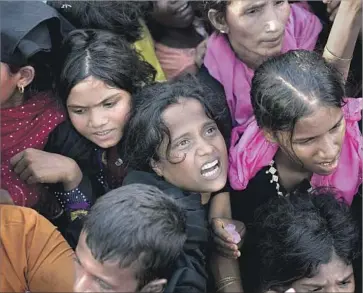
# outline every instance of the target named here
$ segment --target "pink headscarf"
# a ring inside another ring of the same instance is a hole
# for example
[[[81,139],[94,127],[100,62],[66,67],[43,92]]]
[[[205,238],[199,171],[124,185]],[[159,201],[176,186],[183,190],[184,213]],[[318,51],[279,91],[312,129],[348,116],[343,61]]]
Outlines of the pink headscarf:
[[[253,113],[250,97],[251,82],[254,72],[238,59],[223,35],[213,34],[209,40],[204,63],[211,75],[223,85],[230,110],[235,127],[232,131],[229,159],[229,178],[232,188],[239,190],[245,189],[250,181],[263,167],[268,165],[276,153],[279,145],[270,143],[266,140],[262,132],[257,125]],[[334,173],[328,176],[321,176],[314,174],[311,180],[312,187],[325,186],[332,186],[338,189],[347,202],[351,203],[362,181],[362,137],[357,123],[361,118],[361,99],[347,99],[347,104],[343,107],[344,116],[346,120],[346,131],[338,168]],[[306,9],[301,6],[293,4],[291,8],[291,14],[286,26],[282,53],[296,49],[313,50],[322,26],[318,18]]]
[[[251,80],[254,74],[253,70],[247,67],[241,60],[237,58],[225,36],[220,34],[214,33],[208,41],[206,54],[204,59],[204,63],[210,74],[223,85],[233,121],[234,126],[235,124],[246,127],[253,115],[252,107],[250,99]],[[300,5],[292,4],[290,17],[286,25],[282,53],[297,49],[314,50],[318,36],[322,29],[322,25],[317,17],[306,9],[301,7]]]

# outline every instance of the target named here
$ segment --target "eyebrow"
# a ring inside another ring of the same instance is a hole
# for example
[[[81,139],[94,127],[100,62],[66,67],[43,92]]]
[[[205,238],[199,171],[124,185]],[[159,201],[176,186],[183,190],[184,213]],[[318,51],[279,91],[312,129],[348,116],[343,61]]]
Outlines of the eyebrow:
[[[322,287],[326,284],[318,284],[310,283],[301,284],[304,286],[319,287]],[[343,278],[345,279],[339,280],[336,282],[340,283],[346,281],[353,276],[354,273],[352,272],[347,276]]]
[[[262,3],[254,3],[243,8],[243,12],[247,12],[246,11],[255,9],[262,8],[267,5],[266,4],[265,2],[264,2],[260,2]]]
[[[93,279],[94,278],[99,279],[106,284],[111,287],[112,287],[114,286],[107,281],[101,277],[100,277],[96,275],[93,272],[89,275],[91,275]],[[77,254],[77,251],[75,251],[74,256],[75,261],[84,269],[84,266],[80,260]]]
[[[313,139],[319,136],[311,136],[313,137],[299,138],[293,140],[294,142],[298,142],[308,140]],[[329,131],[337,127],[342,121],[344,117],[344,115],[341,116],[341,117],[335,125],[329,129]]]
[[[190,134],[190,132],[185,132],[187,133],[184,133],[175,138],[174,137],[171,141],[171,143],[173,143],[181,138]],[[202,127],[203,128],[208,127],[206,126],[216,125],[216,122],[212,120],[212,121],[205,122]]]
[[[343,280],[338,280],[339,283],[344,282],[351,278],[353,276],[354,272],[352,272],[347,276],[342,279]]]
[[[115,93],[117,94],[113,94],[104,98],[101,102],[98,103],[94,106],[98,106],[102,104],[108,100],[116,97],[120,96],[120,93]],[[88,108],[87,106],[83,106],[71,104],[69,105],[67,105],[67,107],[72,108]]]

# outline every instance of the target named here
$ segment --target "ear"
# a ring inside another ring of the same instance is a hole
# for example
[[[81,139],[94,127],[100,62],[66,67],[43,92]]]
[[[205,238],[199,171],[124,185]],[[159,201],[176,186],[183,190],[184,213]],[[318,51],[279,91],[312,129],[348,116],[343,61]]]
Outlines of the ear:
[[[35,69],[31,66],[25,66],[21,68],[18,73],[20,76],[19,80],[17,84],[18,87],[26,87],[34,80],[35,74]]]
[[[208,12],[208,17],[215,29],[222,33],[227,33],[229,32],[229,28],[227,24],[223,15],[216,10],[214,9],[210,9]]]
[[[163,292],[165,284],[167,283],[167,280],[165,279],[158,279],[153,281],[152,281],[144,286],[141,290],[140,292],[142,292],[147,293],[145,292],[154,293],[158,293]]]
[[[277,143],[277,141],[274,133],[271,131],[267,129],[263,129],[263,132],[266,139],[268,141],[271,143]]]
[[[153,159],[151,159],[150,163],[151,167],[156,174],[161,177],[163,177],[163,175],[162,168],[161,168],[159,163],[158,163]]]

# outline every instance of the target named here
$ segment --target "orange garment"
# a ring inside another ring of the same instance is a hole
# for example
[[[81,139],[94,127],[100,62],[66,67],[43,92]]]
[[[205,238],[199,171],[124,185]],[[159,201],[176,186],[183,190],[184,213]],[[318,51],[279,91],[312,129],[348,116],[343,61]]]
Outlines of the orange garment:
[[[62,236],[49,221],[32,209],[28,208],[11,205],[0,205],[0,292],[23,292],[27,291],[36,292],[72,292],[74,279],[73,252]]]

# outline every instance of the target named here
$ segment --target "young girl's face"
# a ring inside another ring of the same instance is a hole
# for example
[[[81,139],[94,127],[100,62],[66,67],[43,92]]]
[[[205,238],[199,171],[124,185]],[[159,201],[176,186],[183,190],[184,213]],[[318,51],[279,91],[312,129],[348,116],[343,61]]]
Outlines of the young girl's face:
[[[304,278],[297,281],[293,283],[292,287],[298,292],[355,292],[355,283],[352,265],[346,264],[344,261],[334,254],[330,262],[326,264],[321,264],[318,269],[318,273],[314,276],[310,278]]]
[[[287,132],[278,132],[278,140],[283,151],[302,163],[305,170],[321,175],[329,175],[335,171],[339,162],[339,157],[344,139],[345,129],[345,120],[341,108],[335,107],[318,106],[314,112],[310,115],[299,119],[296,124],[291,139],[291,133]]]
[[[155,172],[159,175],[164,177],[166,181],[184,190],[196,192],[214,192],[218,191],[224,187],[227,179],[228,159],[226,145],[223,137],[218,129],[216,123],[207,116],[201,103],[194,99],[179,98],[179,103],[168,106],[162,114],[162,118],[170,133],[170,139],[165,137],[158,151],[159,157],[159,161],[152,164]]]
[[[117,145],[123,135],[125,125],[127,121],[130,108],[130,103],[131,97],[129,93],[121,89],[110,87],[102,81],[90,77],[73,87],[67,100],[67,107],[70,119],[73,125],[79,133],[97,145],[102,148],[109,148]]]

